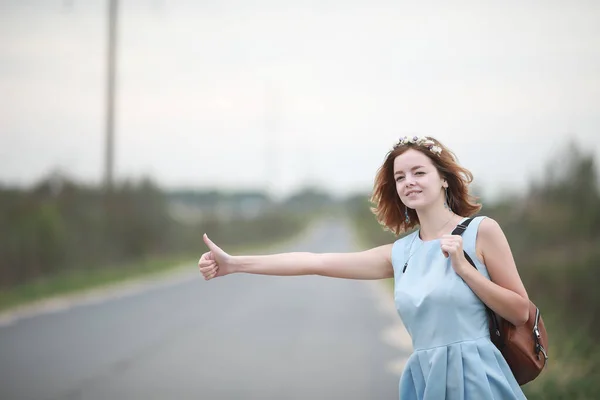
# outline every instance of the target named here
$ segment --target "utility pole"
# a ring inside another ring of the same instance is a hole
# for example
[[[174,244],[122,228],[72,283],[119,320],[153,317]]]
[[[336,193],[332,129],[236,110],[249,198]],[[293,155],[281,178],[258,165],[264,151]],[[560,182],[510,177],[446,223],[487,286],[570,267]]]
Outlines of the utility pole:
[[[114,139],[115,103],[115,86],[116,64],[117,30],[118,0],[108,0],[108,29],[107,52],[107,70],[106,93],[105,149],[105,172],[104,183],[106,192],[111,192],[113,187],[114,161]]]

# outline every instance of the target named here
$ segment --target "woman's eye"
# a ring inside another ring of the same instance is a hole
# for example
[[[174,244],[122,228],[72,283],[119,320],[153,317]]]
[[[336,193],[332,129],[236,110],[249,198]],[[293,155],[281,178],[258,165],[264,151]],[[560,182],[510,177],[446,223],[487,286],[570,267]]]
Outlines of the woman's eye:
[[[404,178],[402,177],[397,177],[396,180],[396,182],[398,182],[402,179]]]
[[[425,174],[425,172],[421,171],[420,171],[416,173],[416,175]]]

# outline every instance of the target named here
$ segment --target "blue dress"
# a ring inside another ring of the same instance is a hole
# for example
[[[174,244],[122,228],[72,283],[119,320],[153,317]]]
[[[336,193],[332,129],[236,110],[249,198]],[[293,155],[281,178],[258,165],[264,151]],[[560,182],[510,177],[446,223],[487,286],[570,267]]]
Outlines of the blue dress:
[[[465,282],[455,272],[449,259],[445,258],[440,248],[440,240],[422,241],[417,231],[396,241],[393,246],[392,259],[394,270],[396,307],[405,326],[411,337],[414,351],[407,361],[400,380],[400,400],[455,400],[472,399],[483,400],[492,399],[497,400],[526,399],[503,356],[490,340],[487,315],[484,305]],[[480,272],[489,279],[486,266],[477,258],[475,250],[477,231],[483,217],[476,217],[463,234],[463,248],[471,256]],[[403,268],[408,259],[408,266],[403,273]]]

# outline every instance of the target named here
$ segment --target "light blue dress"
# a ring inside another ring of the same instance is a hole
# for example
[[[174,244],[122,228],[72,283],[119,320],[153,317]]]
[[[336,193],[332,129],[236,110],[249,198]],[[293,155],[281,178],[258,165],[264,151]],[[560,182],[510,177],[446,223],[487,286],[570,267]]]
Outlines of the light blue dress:
[[[492,399],[497,400],[526,399],[521,389],[502,355],[489,338],[488,319],[484,305],[464,281],[454,271],[449,258],[445,258],[440,248],[440,240],[422,241],[417,231],[394,242],[392,253],[395,281],[395,303],[400,316],[412,339],[414,352],[408,359],[400,380],[400,400],[461,400],[466,399],[483,400]],[[471,256],[480,272],[489,279],[486,266],[476,257],[475,246],[478,227],[484,217],[476,217],[463,234],[463,248]],[[403,273],[403,268],[408,259],[408,266]]]

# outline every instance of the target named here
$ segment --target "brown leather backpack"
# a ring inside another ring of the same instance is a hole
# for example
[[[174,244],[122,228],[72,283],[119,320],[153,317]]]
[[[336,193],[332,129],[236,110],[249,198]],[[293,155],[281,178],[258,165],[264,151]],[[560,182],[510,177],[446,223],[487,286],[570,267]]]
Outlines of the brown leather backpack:
[[[519,385],[523,385],[535,379],[545,367],[548,361],[547,351],[548,347],[548,338],[544,323],[538,307],[530,300],[529,311],[529,320],[521,326],[516,326],[502,318],[485,305],[489,320],[490,338],[494,344],[504,356]],[[452,233],[454,235],[462,235],[473,218],[469,218],[458,225]],[[477,268],[470,256],[464,251],[465,257],[470,264]]]

